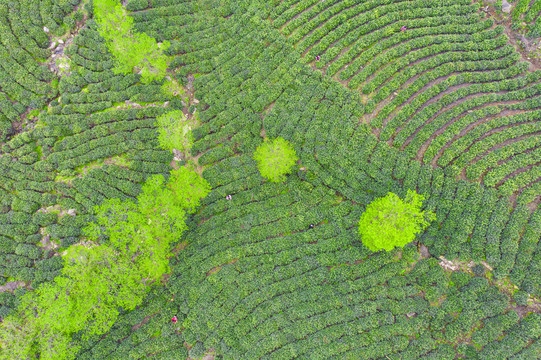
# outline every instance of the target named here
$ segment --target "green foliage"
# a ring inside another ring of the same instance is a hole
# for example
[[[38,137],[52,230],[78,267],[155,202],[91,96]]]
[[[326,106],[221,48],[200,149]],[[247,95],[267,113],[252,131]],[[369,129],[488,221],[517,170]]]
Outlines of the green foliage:
[[[289,142],[280,137],[273,140],[266,138],[264,143],[257,148],[254,154],[254,158],[258,164],[258,168],[262,176],[273,182],[280,182],[285,180],[285,175],[291,172],[293,167],[298,159],[294,149],[289,143]]]
[[[43,284],[36,290],[28,293],[23,297],[19,309],[18,320],[11,319],[0,327],[0,343],[3,347],[2,354],[9,357],[38,351],[41,359],[73,359],[79,347],[71,342],[71,335],[84,329],[83,341],[93,335],[101,335],[109,330],[118,317],[120,307],[130,311],[141,304],[148,284],[160,280],[161,276],[169,271],[168,258],[171,242],[179,239],[186,228],[186,213],[195,211],[201,198],[206,196],[210,190],[208,183],[198,175],[184,168],[172,171],[167,183],[162,175],[153,176],[147,179],[136,202],[129,200],[122,201],[118,199],[106,200],[96,210],[97,221],[89,224],[83,231],[87,236],[86,241],[70,247],[65,254],[62,276],[56,277],[53,282]]]
[[[203,126],[195,129],[192,153],[203,153],[199,162],[209,164],[203,176],[218,188],[195,217],[186,238],[193,241],[180,255],[168,287],[152,291],[144,305],[120,316],[105,336],[91,336],[76,357],[81,360],[142,358],[181,359],[188,357],[184,339],[196,356],[211,348],[227,359],[347,358],[455,359],[454,350],[474,360],[482,346],[488,346],[482,358],[534,359],[539,353],[539,332],[531,323],[512,329],[522,319],[500,321],[498,314],[516,315],[493,286],[455,275],[452,286],[435,258],[486,261],[497,277],[507,274],[525,293],[538,296],[541,286],[541,252],[539,211],[529,221],[523,205],[541,195],[537,161],[540,77],[534,72],[525,75],[529,63],[519,61],[499,26],[480,18],[479,5],[467,0],[415,1],[297,0],[264,2],[235,1],[127,0],[133,27],[159,40],[170,39],[178,79],[192,73]],[[170,152],[149,148],[156,143],[155,119],[170,109],[162,108],[115,110],[124,101],[164,101],[165,96],[185,96],[170,86],[167,95],[157,85],[139,86],[139,75],[116,76],[106,44],[91,25],[83,28],[65,50],[76,70],[52,87],[63,95],[40,116],[39,125],[3,144],[0,159],[0,280],[26,279],[53,284],[62,267],[61,257],[38,251],[41,229],[64,247],[79,242],[80,230],[105,198],[136,198],[146,177],[169,172]],[[62,21],[76,0],[22,0],[0,5],[4,68],[1,72],[0,128],[10,136],[11,122],[31,104],[40,105],[40,90],[51,78],[40,64],[38,68],[20,47],[42,59],[50,55],[48,35],[40,29],[46,24],[53,35],[63,31]],[[391,192],[404,196],[409,187],[426,197],[426,208],[438,213],[438,218],[418,240],[427,246],[433,258],[419,261],[411,272],[408,263],[418,255],[413,247],[373,254],[352,236],[364,205]],[[264,184],[250,156],[259,143],[262,120],[268,136],[289,138],[309,172],[291,175],[286,183]],[[58,174],[101,159],[106,163],[79,173],[71,186],[53,181]],[[77,216],[41,217],[35,210],[57,204],[77,211]],[[106,262],[117,261],[113,252],[96,253],[79,248],[71,253],[76,261],[83,255]],[[453,177],[452,166],[470,178],[500,188],[471,187]],[[302,64],[320,56],[314,65],[333,78],[372,94],[362,97],[331,78]],[[106,312],[103,317],[89,319],[88,329],[102,330],[110,322]],[[108,232],[99,230],[99,249],[114,249]],[[115,274],[88,266],[88,272],[113,283]],[[510,213],[505,193],[518,192],[518,208]],[[181,336],[172,336],[177,328],[168,321],[174,313],[185,327]],[[70,342],[49,329],[48,334],[58,348]],[[157,267],[156,274],[165,269],[141,255],[141,268]],[[16,308],[15,302],[3,304],[0,293],[0,317]],[[158,196],[150,196],[147,208],[167,203]],[[455,345],[471,336],[476,348]],[[108,161],[118,154],[126,154],[126,163]],[[371,127],[358,122],[371,118]],[[526,301],[516,292],[514,301]],[[175,109],[181,100],[170,101]]]
[[[419,233],[428,226],[430,222],[436,219],[435,214],[429,211],[422,211],[420,210],[424,197],[418,194],[414,191],[408,190],[405,200],[400,199],[395,193],[388,193],[387,196],[377,199],[368,205],[359,222],[359,234],[361,235],[362,241],[370,250],[375,251],[384,250],[389,251],[397,247],[402,247],[415,239],[415,235]]]
[[[171,44],[166,41],[159,45],[155,39],[144,33],[139,33],[133,29],[133,19],[127,15],[126,11],[118,0],[94,0],[94,12],[100,34],[106,41],[107,47],[112,54],[115,60],[115,66],[113,70],[116,74],[127,74],[133,72],[135,69],[141,73],[143,83],[149,83],[154,80],[161,80],[165,76],[168,65],[168,58],[163,53]]]
[[[193,145],[193,138],[192,131],[194,124],[188,122],[186,117],[181,110],[176,110],[164,114],[158,117],[156,122],[159,134],[158,139],[162,148],[171,150],[175,149],[184,152],[188,151]]]

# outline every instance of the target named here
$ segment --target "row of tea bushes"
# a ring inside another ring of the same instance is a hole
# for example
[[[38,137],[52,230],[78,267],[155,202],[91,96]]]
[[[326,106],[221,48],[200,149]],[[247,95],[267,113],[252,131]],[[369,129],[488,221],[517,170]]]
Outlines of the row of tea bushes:
[[[514,6],[511,14],[513,25],[512,23],[512,28],[516,30],[522,28],[522,26],[525,22],[526,26],[525,29],[528,37],[537,37],[541,36],[541,4],[536,1],[518,0]]]
[[[143,85],[139,83],[140,75],[117,76],[111,70],[112,62],[93,24],[89,20],[90,26],[82,29],[66,52],[76,70],[61,79],[59,85],[60,97],[40,114],[35,128],[18,134],[2,146],[0,161],[1,176],[0,185],[0,273],[2,284],[8,280],[24,280],[34,287],[41,282],[53,280],[63,265],[60,257],[55,254],[80,240],[81,230],[87,222],[93,220],[94,208],[105,199],[118,198],[123,199],[136,197],[144,180],[152,174],[168,174],[172,157],[170,152],[158,149],[155,119],[173,106],[182,105],[161,92],[159,84]],[[125,101],[144,103],[133,107],[126,106]],[[49,242],[56,244],[57,248],[52,248]],[[165,101],[170,101],[170,107],[165,106]],[[143,106],[152,102],[155,106]]]
[[[513,143],[537,132],[534,124],[520,124],[536,117],[540,72],[526,73],[528,62],[518,62],[520,56],[508,42],[502,26],[494,27],[491,19],[481,21],[477,4],[449,2],[399,1],[372,1],[360,3],[344,0],[317,2],[307,1],[283,1],[261,14],[293,44],[307,62],[351,88],[359,88],[367,97],[363,100],[365,116],[372,126],[381,128],[380,139],[388,141],[411,156],[427,163],[459,167],[456,171],[465,170],[469,180],[482,181],[486,171],[497,171],[487,177],[486,185],[498,187],[504,195],[518,195],[521,203],[533,202],[539,195],[539,177],[535,169],[534,156],[524,157],[520,164],[508,164],[509,172],[488,165],[506,163],[511,158],[502,151],[488,152],[483,149],[497,150],[509,142]],[[529,2],[519,1],[514,11],[529,10]],[[515,156],[532,150],[524,147],[520,152],[517,144]],[[480,137],[481,128],[494,131]],[[497,131],[503,122],[510,125]],[[533,6],[529,16],[536,12]]]
[[[16,131],[15,123],[20,121],[20,116],[28,110],[42,109],[47,103],[58,95],[57,82],[56,77],[44,63],[51,55],[49,34],[60,36],[75,24],[70,14],[74,11],[74,6],[79,4],[80,0],[22,0],[24,1],[4,2],[0,4],[0,55],[2,59],[0,70],[0,141],[4,141]],[[71,18],[73,24],[64,25],[66,18]]]

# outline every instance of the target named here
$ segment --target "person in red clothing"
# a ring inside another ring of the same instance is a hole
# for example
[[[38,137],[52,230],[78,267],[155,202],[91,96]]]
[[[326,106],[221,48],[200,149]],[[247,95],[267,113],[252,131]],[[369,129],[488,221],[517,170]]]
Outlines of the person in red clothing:
[[[175,316],[170,320],[175,324],[177,321],[177,317]]]

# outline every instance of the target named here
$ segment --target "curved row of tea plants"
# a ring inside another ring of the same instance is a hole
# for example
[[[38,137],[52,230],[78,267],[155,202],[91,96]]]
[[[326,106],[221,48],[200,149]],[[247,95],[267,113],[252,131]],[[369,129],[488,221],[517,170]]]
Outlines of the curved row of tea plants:
[[[527,303],[523,295],[541,293],[539,234],[535,233],[541,214],[519,203],[513,210],[508,199],[493,189],[456,178],[456,169],[431,168],[377,139],[368,126],[357,124],[364,111],[360,96],[301,64],[301,53],[257,16],[266,13],[259,8],[209,6],[207,10],[192,15],[192,21],[180,31],[187,35],[183,44],[173,42],[170,53],[177,53],[174,63],[189,74],[202,65],[194,84],[199,104],[201,126],[194,131],[193,155],[200,155],[199,164],[205,166],[203,174],[213,188],[198,214],[191,220],[185,249],[178,253],[173,273],[164,290],[156,289],[142,308],[123,315],[106,337],[89,339],[80,355],[80,359],[109,358],[199,358],[208,350],[223,359],[341,359],[345,357],[395,359],[452,359],[459,355],[478,359],[503,358],[525,359],[538,351],[540,335],[538,313],[520,317],[513,306]],[[419,239],[435,257],[442,255],[480,264],[483,260],[495,268],[489,273],[482,264],[475,267],[476,276],[459,271],[451,274],[443,270],[434,258],[420,259],[418,250],[412,245],[401,251],[372,254],[360,244],[355,228],[366,204],[390,191],[403,195],[409,189],[415,189],[428,199],[426,208],[437,212],[437,221]],[[303,168],[282,183],[265,183],[251,156],[264,134],[271,138],[282,136],[294,146]],[[152,27],[152,21],[143,20],[146,11],[155,14],[175,6],[170,1],[136,13],[142,29]],[[501,280],[509,277],[521,290],[513,295],[499,291],[492,275]],[[180,321],[175,325],[170,320],[174,314]],[[182,2],[182,6],[189,9],[193,2]]]
[[[0,66],[0,141],[4,141],[18,129],[21,114],[28,111],[39,112],[49,101],[58,95],[57,82],[55,74],[51,72],[45,63],[52,54],[50,43],[52,36],[61,36],[75,26],[76,22],[75,18],[82,18],[83,14],[79,11],[77,16],[71,14],[74,10],[74,6],[79,4],[80,0],[49,0],[45,1],[35,0],[4,2],[0,4],[0,55],[2,59]]]
[[[61,257],[57,255],[70,245],[78,242],[82,227],[93,219],[94,207],[106,199],[136,198],[145,179],[152,174],[169,174],[172,157],[171,152],[158,149],[156,117],[176,107],[183,108],[181,100],[163,92],[161,84],[140,85],[140,75],[114,75],[111,69],[113,62],[97,32],[91,23],[87,28],[82,29],[66,52],[71,61],[72,73],[61,78],[58,87],[60,94],[38,117],[35,128],[18,134],[2,146],[0,161],[1,176],[0,185],[0,277],[2,286],[8,280],[24,281],[34,287],[57,276],[62,265]],[[5,293],[0,300],[0,316],[6,315],[14,305],[15,299],[23,289],[14,294]]]
[[[304,60],[323,72],[353,89],[359,88],[366,95],[363,120],[381,129],[380,138],[408,153],[412,157],[431,165],[454,166],[467,173],[469,179],[483,181],[483,171],[471,172],[470,166],[482,168],[486,156],[502,165],[510,159],[492,151],[529,136],[535,137],[538,133],[528,125],[521,126],[520,121],[509,122],[505,128],[498,128],[507,117],[537,118],[539,83],[541,72],[527,73],[528,63],[519,61],[520,55],[509,45],[502,26],[494,27],[491,19],[482,20],[486,13],[479,12],[479,5],[470,2],[380,1],[359,2],[350,0],[317,2],[307,1],[283,1],[263,15],[303,54]],[[524,192],[528,202],[537,199],[540,178],[535,176],[516,178],[517,174],[528,171],[533,164],[524,162],[521,167],[504,175],[500,181],[486,183],[497,187],[507,194],[520,194]],[[487,127],[492,130],[491,145],[475,134]],[[463,161],[459,156],[468,150],[469,161]],[[473,153],[469,147],[482,149],[483,153]],[[529,2],[519,1],[514,11]]]

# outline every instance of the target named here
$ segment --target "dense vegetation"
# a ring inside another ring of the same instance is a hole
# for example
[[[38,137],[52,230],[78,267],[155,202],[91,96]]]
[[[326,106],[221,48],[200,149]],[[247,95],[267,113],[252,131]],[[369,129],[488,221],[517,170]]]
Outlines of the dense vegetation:
[[[513,28],[517,29],[521,28],[521,27],[525,29],[529,37],[537,37],[541,36],[541,3],[538,1],[516,0],[516,5],[513,9],[512,14]]]
[[[187,227],[185,223],[187,213],[193,213],[199,204],[200,199],[207,195],[210,190],[207,182],[198,175],[184,167],[172,171],[166,185],[162,174],[147,178],[136,203],[130,200],[108,199],[95,209],[97,220],[83,229],[85,241],[72,246],[63,254],[64,264],[62,275],[24,295],[16,313],[4,320],[4,326],[0,329],[1,359],[32,358],[34,353],[40,353],[40,359],[57,360],[74,359],[80,347],[71,342],[71,334],[84,330],[83,338],[93,335],[101,335],[107,332],[117,319],[120,309],[133,310],[141,304],[149,284],[159,283],[163,275],[171,271],[168,263],[171,243],[179,239]]]
[[[284,181],[286,178],[286,174],[292,173],[292,168],[299,159],[296,155],[295,151],[287,141],[280,137],[272,140],[265,138],[265,142],[259,146],[254,153],[254,158],[258,163],[258,169],[263,177],[275,182]]]
[[[97,218],[95,207],[107,199],[136,199],[146,179],[158,174],[168,177],[172,155],[163,125],[195,122],[185,150],[212,189],[198,211],[187,218],[185,232],[164,285],[151,288],[138,308],[122,311],[107,334],[76,333],[77,359],[198,359],[208,350],[224,359],[536,359],[541,352],[541,319],[538,299],[541,295],[541,233],[539,141],[541,105],[541,71],[534,71],[509,43],[506,34],[471,1],[336,0],[230,1],[206,0],[128,0],[126,5],[134,29],[170,46],[163,52],[170,57],[169,78],[143,83],[141,74],[113,72],[115,61],[93,18],[92,5],[74,10],[78,2],[35,0],[19,8],[1,4],[1,40],[9,54],[2,66],[10,66],[10,61],[37,71],[52,35],[59,36],[80,13],[89,18],[64,51],[70,60],[70,73],[60,77],[43,69],[43,77],[27,77],[8,69],[0,88],[7,100],[0,107],[5,117],[0,171],[0,280],[23,280],[34,289],[62,274],[62,252],[81,239],[82,229]],[[374,253],[362,243],[357,224],[369,204],[391,192],[404,199],[410,189],[425,197],[421,210],[435,213],[435,220],[406,247]],[[288,140],[301,163],[279,183],[265,180],[254,157],[263,136]],[[27,288],[0,293],[0,318],[13,314]],[[26,111],[40,110],[35,118],[26,117],[27,129],[19,131],[15,122]],[[28,37],[35,32],[44,54],[38,56]],[[190,92],[174,91],[176,81]],[[13,85],[12,78],[31,83]]]
[[[390,251],[397,247],[402,247],[414,241],[416,236],[429,225],[431,221],[436,220],[435,215],[431,211],[425,212],[420,210],[424,197],[418,194],[414,191],[409,190],[405,199],[400,199],[395,193],[390,193],[383,197],[376,199],[366,206],[366,210],[361,216],[359,223],[359,234],[364,245],[369,249],[375,252],[383,250]]]

